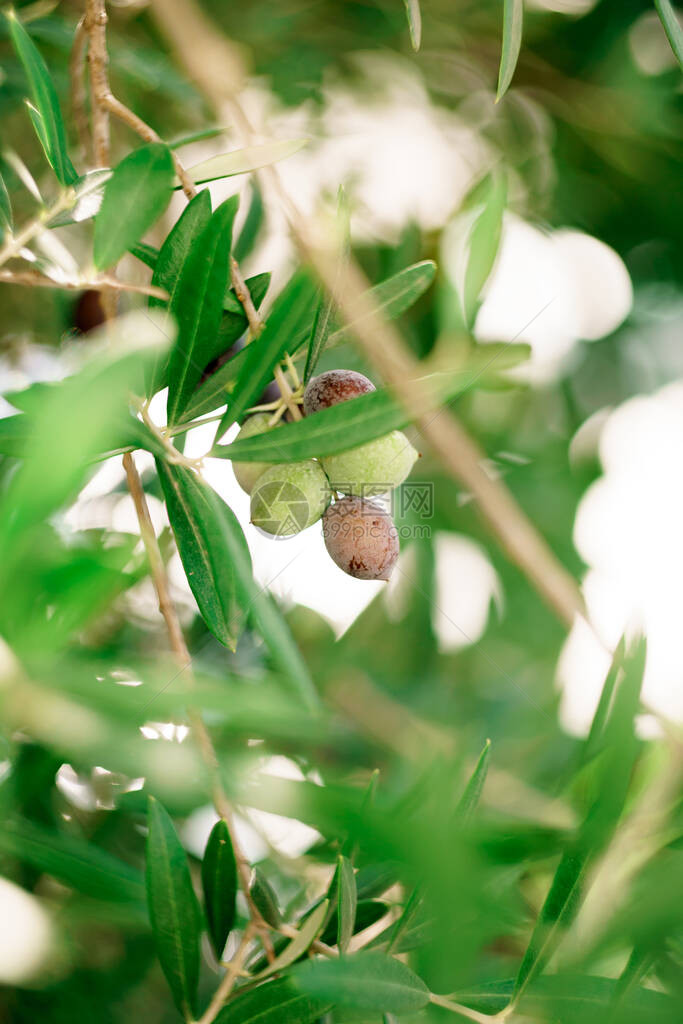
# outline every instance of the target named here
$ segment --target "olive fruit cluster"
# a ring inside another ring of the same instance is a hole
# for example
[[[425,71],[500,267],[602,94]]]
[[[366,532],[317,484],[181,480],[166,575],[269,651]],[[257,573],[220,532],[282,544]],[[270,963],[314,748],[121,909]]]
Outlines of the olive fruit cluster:
[[[376,502],[368,499],[397,487],[408,475],[418,454],[403,433],[396,430],[382,437],[338,454],[294,463],[232,463],[239,484],[251,497],[251,522],[273,536],[290,536],[308,527],[322,517],[324,542],[331,558],[344,571],[355,578],[387,580],[399,555],[398,533],[390,515]],[[303,394],[303,412],[308,417],[332,406],[375,390],[369,378],[352,370],[338,369],[326,372],[310,380]],[[271,427],[269,413],[256,413],[245,421],[238,435],[240,440],[277,428],[279,423]]]

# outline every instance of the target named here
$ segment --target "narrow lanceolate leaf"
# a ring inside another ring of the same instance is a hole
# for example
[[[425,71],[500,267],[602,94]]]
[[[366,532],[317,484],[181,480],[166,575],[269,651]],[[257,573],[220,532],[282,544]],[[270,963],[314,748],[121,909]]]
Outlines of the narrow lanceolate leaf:
[[[165,210],[171,198],[173,174],[173,162],[168,148],[160,143],[153,143],[142,147],[125,157],[117,166],[105,186],[101,207],[95,221],[94,244],[94,261],[97,268],[102,270],[114,265],[144,234],[157,220]]]
[[[183,265],[197,240],[207,228],[211,219],[211,205],[210,196],[207,191],[202,191],[189,203],[167,236],[153,264],[152,284],[165,290],[169,294],[168,305],[169,311],[178,318],[178,302]],[[152,395],[167,384],[168,353],[166,359],[158,361],[151,372],[148,387],[148,395]],[[166,305],[162,300],[150,298],[149,306]]]
[[[169,366],[167,415],[170,423],[175,423],[184,409],[206,366],[216,354],[215,345],[222,314],[223,299],[229,276],[229,262],[233,221],[237,210],[237,197],[232,197],[217,209],[204,231],[196,238],[188,255],[183,264],[172,307],[178,326],[178,336],[169,358]]]
[[[515,993],[519,996],[543,968],[561,940],[567,926],[576,915],[581,902],[588,868],[607,843],[617,824],[625,803],[637,750],[634,726],[645,663],[645,644],[641,641],[625,659],[615,688],[610,710],[602,731],[603,743],[595,796],[576,835],[566,848],[535,926],[515,983]],[[605,686],[614,686],[609,674]],[[601,714],[602,700],[596,714]]]
[[[27,76],[34,105],[38,114],[39,136],[49,162],[61,183],[65,185],[72,185],[78,177],[68,155],[66,135],[56,90],[46,64],[37,48],[17,18],[15,13],[10,10],[7,15],[10,34],[14,48]]]
[[[474,770],[456,807],[455,816],[458,822],[464,824],[470,819],[479,802],[487,775],[490,755],[491,742],[488,738],[481,752]]]
[[[400,949],[400,941],[408,931],[415,920],[422,905],[422,896],[417,888],[413,890],[391,932],[387,948],[387,953]]]
[[[276,893],[263,873],[259,868],[254,868],[250,890],[250,895],[254,904],[265,921],[274,928],[282,927],[283,919],[280,910]]]
[[[504,95],[509,87],[513,77],[520,51],[522,36],[523,8],[523,0],[504,0],[502,51],[499,72],[496,101],[499,101]]]
[[[186,855],[167,812],[154,798],[150,798],[148,810],[148,833],[146,853],[146,872],[149,913],[160,962],[178,1008],[187,1021],[195,1016],[200,957],[200,911],[192,885]]]
[[[673,52],[678,60],[679,65],[683,68],[683,30],[676,11],[670,0],[654,0],[655,6],[665,31]]]
[[[409,968],[401,962],[380,952],[362,952],[348,956],[327,960],[310,960],[293,968],[291,976],[299,990],[322,1000],[327,999],[340,1007],[368,1011],[402,1013],[414,1012],[426,1006],[429,1001],[429,990],[422,980]]]
[[[272,164],[293,155],[308,143],[304,138],[303,139],[285,140],[250,147],[213,157],[189,168],[187,172],[194,184],[200,184],[223,178],[250,172]],[[181,188],[178,181],[175,187]]]
[[[326,345],[332,324],[334,305],[334,294],[323,292],[319,302],[312,333],[308,348],[304,373],[304,382],[308,383],[315,370],[319,357]],[[340,239],[338,257],[338,274],[345,265],[348,259],[350,248],[350,212],[344,189],[339,187],[337,218]]]
[[[152,246],[144,243],[138,243],[130,247],[130,252],[151,269],[154,270],[159,256],[159,250]]]
[[[420,47],[422,27],[420,7],[419,0],[404,0],[409,28],[411,41],[413,50],[418,51]]]
[[[215,1018],[216,1024],[311,1024],[332,1007],[332,1001],[310,996],[298,990],[287,977],[259,986],[242,995],[238,994]]]
[[[464,320],[469,329],[473,328],[479,306],[480,295],[493,267],[498,251],[501,237],[507,190],[505,180],[502,174],[492,174],[485,179],[481,193],[482,204],[469,233],[467,260],[462,288],[462,299]]]
[[[238,597],[238,586],[233,562],[223,540],[225,513],[223,503],[211,489],[200,483],[190,471],[182,471],[159,458],[157,468],[165,498],[170,522],[187,579],[203,619],[210,630],[221,643],[234,651],[245,620],[245,612]],[[249,558],[248,551],[244,541],[243,556]]]
[[[381,389],[321,411],[314,416],[280,427],[275,431],[236,441],[228,445],[217,445],[212,452],[212,456],[247,461],[286,462],[333,454],[352,448],[406,425],[409,415],[387,389]],[[434,408],[464,389],[468,375],[435,374],[421,380],[430,393],[424,411]]]
[[[191,471],[175,465],[163,465],[162,479],[167,495],[172,491],[173,497],[169,504],[169,514],[176,538],[180,535],[186,540],[195,527],[201,540],[188,543],[189,551],[213,572],[212,566],[217,565],[215,579],[195,581],[197,588],[216,587],[221,580],[224,586],[233,584],[237,603],[242,611],[249,614],[269,649],[274,661],[295,692],[309,708],[318,708],[318,698],[304,661],[279,610],[265,589],[259,586],[253,578],[251,560],[244,535],[232,510],[204,483]],[[211,537],[212,551],[195,553],[201,542],[206,550],[206,537]],[[183,550],[179,548],[186,570],[195,563],[191,560],[185,565]],[[221,594],[207,595],[211,601],[222,600]]]
[[[276,301],[257,344],[247,345],[245,358],[226,413],[221,421],[216,439],[220,438],[232,423],[238,421],[256,400],[272,376],[274,370],[292,345],[292,339],[312,323],[316,301],[316,287],[308,274],[301,270],[289,282]]]
[[[411,307],[424,293],[433,281],[436,271],[436,264],[432,261],[426,260],[406,268],[370,289],[368,293],[381,315],[386,319],[394,319]],[[354,334],[352,323],[331,333],[326,346],[328,349],[347,342]]]
[[[619,1005],[619,1012],[614,1014],[614,1004],[619,992],[619,980],[592,975],[570,974],[554,974],[537,979],[525,993],[516,1007],[521,1019],[535,1019],[541,1021],[560,1021],[564,1024],[594,1024],[599,1021],[617,1021],[622,1024],[675,1024],[680,1016],[680,1005],[672,997],[651,989],[637,987],[631,990]],[[491,1015],[492,1019],[507,1007],[513,994],[514,982],[509,979],[476,986],[470,990],[455,991],[454,1000],[484,1014]]]
[[[355,930],[357,902],[357,890],[355,874],[352,863],[347,857],[340,855],[338,861],[333,884],[333,890],[337,915],[337,943],[341,953],[345,953]]]
[[[14,820],[5,823],[0,833],[0,852],[5,856],[14,858],[54,877],[77,891],[95,899],[115,902],[144,901],[144,882],[141,872],[89,842],[44,827],[31,821]]]
[[[301,957],[309,948],[318,935],[322,928],[328,907],[326,899],[318,906],[300,926],[298,933],[283,950],[257,977],[264,978],[289,966]]]
[[[246,218],[234,247],[233,254],[238,263],[243,262],[251,253],[254,248],[263,224],[264,212],[263,201],[260,189],[256,185],[252,185],[252,195]]]
[[[210,194],[205,190],[199,193],[185,208],[163,243],[154,262],[153,284],[167,291],[169,296],[168,304],[171,309],[175,309],[175,301],[182,267],[196,241],[206,229],[211,219],[211,205]],[[152,299],[149,305],[165,305],[162,300]]]
[[[209,935],[217,958],[221,959],[228,936],[234,925],[236,910],[237,878],[236,860],[229,832],[225,821],[219,820],[213,828],[209,837],[203,857],[201,873],[205,907]]]

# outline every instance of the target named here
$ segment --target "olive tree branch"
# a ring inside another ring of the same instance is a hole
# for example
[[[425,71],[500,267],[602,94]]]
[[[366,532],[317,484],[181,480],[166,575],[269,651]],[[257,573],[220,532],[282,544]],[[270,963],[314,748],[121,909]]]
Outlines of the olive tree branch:
[[[178,663],[190,681],[194,680],[191,661],[174,604],[170,596],[168,577],[151,519],[145,493],[131,452],[123,455],[123,464],[130,493],[133,500],[156,594],[160,612],[165,621],[172,651]],[[107,20],[104,0],[87,0],[85,23],[88,32],[91,97],[93,112],[93,142],[96,162],[104,166],[109,162],[110,150],[108,114],[112,106],[106,98],[111,97],[107,76],[106,26]],[[192,732],[210,776],[213,802],[218,813],[225,822],[231,837],[240,882],[254,927],[259,933],[268,959],[272,962],[274,953],[268,927],[254,903],[250,891],[251,867],[240,846],[235,833],[232,807],[221,782],[218,759],[210,735],[200,714],[194,709],[187,712]]]
[[[195,1024],[211,1024],[231,994],[237,979],[240,975],[247,953],[249,944],[255,932],[254,924],[250,921],[246,927],[237,951],[233,959],[227,966],[226,972],[215,992],[206,1010]]]
[[[106,32],[107,17],[104,0],[87,0],[87,11],[82,23],[90,45],[89,53],[91,92],[93,104],[93,133],[97,141],[100,131],[99,146],[95,143],[96,161],[105,167],[109,161],[109,143],[100,120],[109,113],[127,125],[147,142],[162,142],[161,137],[144,121],[113,95],[109,82],[107,69]],[[243,307],[253,337],[258,337],[263,325],[237,262],[231,255],[230,262],[231,282],[239,302]],[[76,98],[80,99],[79,86],[82,77],[81,70],[83,44],[79,24],[75,38],[71,64],[72,79],[71,83],[72,101],[76,111]],[[280,366],[273,372],[283,400],[293,419],[302,419],[301,412]],[[171,153],[177,175],[187,199],[192,199],[197,194],[195,186],[176,151],[172,149]],[[99,113],[95,118],[96,107]]]
[[[76,28],[69,64],[71,110],[76,127],[83,158],[87,161],[90,147],[90,135],[86,105],[87,97],[85,85],[85,65],[88,42],[88,32],[84,15],[79,21]]]
[[[123,292],[129,292],[164,299],[168,298],[168,294],[163,289],[150,285],[129,283],[107,275],[99,275],[95,280],[79,279],[56,280],[35,270],[15,271],[0,269],[0,282],[11,284],[70,290],[81,290],[85,289],[101,291],[112,289]]]
[[[20,255],[22,249],[38,235],[46,229],[48,222],[60,213],[70,208],[75,200],[75,191],[71,188],[66,188],[52,206],[43,208],[36,217],[22,228],[18,233],[8,234],[7,240],[0,249],[0,266],[12,259]]]
[[[353,332],[368,358],[398,398],[449,474],[470,489],[488,526],[511,561],[520,568],[563,623],[571,627],[577,615],[585,615],[580,588],[501,480],[491,478],[484,468],[484,453],[452,412],[442,409],[435,415],[430,411],[426,387],[414,381],[419,375],[419,364],[409,351],[396,327],[386,320],[368,293],[369,283],[355,261],[349,259],[343,269],[315,238],[312,230],[283,189],[277,170],[272,166],[259,171],[260,179],[275,193],[288,218],[290,230],[303,257],[313,265],[329,294],[334,294],[338,309],[347,324],[353,323]],[[251,127],[238,98],[244,75],[242,60],[236,47],[210,22],[194,0],[151,0],[150,6],[160,28],[189,74],[206,96],[220,119],[229,113],[247,140],[252,136]]]
[[[122,457],[129,490],[133,500],[156,594],[160,612],[165,621],[172,651],[181,669],[190,683],[194,683],[191,659],[180,624],[175,606],[170,595],[168,576],[151,519],[145,493],[132,455],[128,452]],[[195,709],[189,709],[188,716],[192,731],[210,776],[212,795],[215,808],[228,827],[235,855],[240,884],[246,900],[254,927],[259,933],[270,961],[274,956],[272,944],[267,925],[253,902],[250,892],[251,867],[240,846],[235,833],[232,807],[221,782],[219,763],[211,737],[201,716]]]

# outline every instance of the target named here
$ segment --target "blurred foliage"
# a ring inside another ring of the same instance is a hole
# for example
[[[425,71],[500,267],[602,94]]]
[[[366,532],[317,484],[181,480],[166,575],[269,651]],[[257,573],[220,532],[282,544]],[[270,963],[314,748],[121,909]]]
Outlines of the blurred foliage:
[[[203,864],[188,839],[211,784],[194,741],[183,739],[187,709],[202,713],[215,739],[221,782],[237,806],[292,818],[319,833],[306,854],[292,857],[263,840],[250,896],[264,918],[306,931],[304,948],[286,946],[292,934],[274,936],[285,976],[241,993],[219,1021],[246,1021],[290,1001],[302,1016],[263,1017],[267,1021],[446,1021],[449,1008],[425,1005],[425,986],[481,1013],[496,1014],[518,993],[520,1014],[550,1022],[675,1022],[683,995],[683,906],[673,898],[683,880],[681,796],[665,789],[679,770],[680,749],[635,736],[644,649],[620,650],[589,740],[580,741],[561,731],[553,679],[566,630],[492,539],[469,497],[425,450],[418,474],[435,485],[431,535],[411,541],[411,578],[397,609],[378,597],[337,642],[324,619],[300,606],[283,613],[255,585],[232,512],[214,495],[207,513],[198,487],[184,527],[226,557],[204,598],[222,614],[235,598],[251,619],[234,652],[220,645],[215,619],[188,613],[186,634],[197,679],[194,689],[168,657],[166,636],[150,611],[145,558],[128,532],[70,529],[63,512],[93,474],[92,460],[118,448],[144,448],[162,461],[168,454],[126,407],[131,381],[150,374],[150,352],[109,347],[55,389],[23,391],[1,428],[0,597],[2,756],[0,857],[3,875],[38,896],[50,912],[58,939],[43,974],[30,983],[0,989],[0,1016],[17,1024],[91,1017],[114,1024],[139,1016],[156,1021],[177,1020],[162,970],[181,1009],[191,1002],[196,968],[199,1006],[206,1007],[220,979],[217,958],[203,935],[195,896],[202,891],[213,945],[246,926],[247,902],[235,898],[235,860],[212,844]],[[476,95],[494,90],[500,61],[502,4],[491,0],[422,0],[422,48],[414,55],[401,0],[256,0],[242,5],[211,0],[204,9],[251,56],[253,67],[285,106],[324,104],[326,82],[339,79],[367,88],[353,55],[366,50],[399,52],[420,70],[434,99],[495,142],[510,173],[508,208],[549,226],[577,226],[613,246],[627,264],[637,296],[633,313],[619,333],[582,346],[559,380],[536,389],[490,376],[452,403],[558,558],[579,578],[583,568],[571,540],[578,501],[600,470],[595,460],[569,462],[568,441],[590,414],[642,390],[641,360],[659,306],[677,297],[683,277],[679,70],[646,76],[629,55],[629,32],[653,6],[646,0],[601,1],[579,18],[529,8],[512,88],[491,119],[480,125]],[[114,92],[167,141],[203,129],[213,122],[204,100],[183,77],[143,5],[111,6],[108,39]],[[436,532],[466,535],[484,549],[501,581],[502,607],[492,606],[482,641],[440,652],[436,637]],[[19,225],[36,213],[11,152],[16,151],[52,203],[54,184],[25,110],[26,80],[0,21],[0,168]],[[3,285],[2,355],[7,368],[19,367],[28,342],[76,354],[73,293]],[[604,892],[599,927],[576,933],[589,880],[621,827],[664,787],[668,802],[622,890]],[[26,25],[54,80],[75,153],[69,106],[68,57],[81,4],[63,2]],[[202,367],[216,357],[216,323],[228,338],[245,326],[223,274],[207,302],[197,298],[195,270],[186,274],[179,324],[195,345],[198,322],[207,327]],[[363,244],[354,252],[375,285],[438,253],[439,238],[407,223],[397,244]],[[418,359],[428,359],[446,328],[438,277],[396,321]],[[235,357],[234,375],[248,406],[285,349],[278,319],[264,337],[269,356]],[[312,938],[341,947],[372,926],[371,952],[298,964]],[[319,367],[368,368],[348,339],[321,355]],[[676,375],[671,352],[645,352],[653,388]],[[156,372],[166,359],[147,313],[122,332],[157,345]],[[255,192],[248,226],[231,251],[248,252],[261,227],[260,195]],[[92,224],[65,227],[63,236],[88,265]],[[131,140],[119,125],[114,132],[113,200]],[[163,491],[155,474],[143,476],[147,495],[159,501],[183,475],[167,467]],[[469,318],[493,258],[483,243]],[[299,778],[270,775],[271,757],[290,758]],[[478,347],[468,338],[461,366],[477,366]],[[306,291],[306,329],[318,306]],[[167,528],[159,538],[166,559],[173,545]],[[268,970],[259,949],[247,967]],[[297,696],[319,693],[321,708]],[[499,230],[487,221],[484,244]],[[146,838],[148,796],[155,800]],[[399,525],[420,525],[410,511]],[[102,206],[114,223],[119,206]],[[121,251],[136,241],[124,230]],[[183,548],[177,510],[173,528]]]

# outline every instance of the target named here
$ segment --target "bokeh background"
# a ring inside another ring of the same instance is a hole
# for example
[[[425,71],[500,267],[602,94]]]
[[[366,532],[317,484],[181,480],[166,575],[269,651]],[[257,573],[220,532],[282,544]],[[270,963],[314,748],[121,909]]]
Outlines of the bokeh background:
[[[389,586],[350,580],[324,556],[319,524],[287,542],[269,542],[248,524],[248,504],[226,462],[208,461],[205,477],[235,510],[245,527],[258,580],[278,596],[320,685],[345,689],[344,712],[360,731],[333,753],[318,751],[318,771],[362,773],[379,766],[397,798],[403,785],[388,707],[433,725],[454,738],[459,755],[468,761],[490,737],[498,773],[491,797],[495,811],[522,822],[538,809],[557,827],[573,819],[559,803],[572,750],[590,723],[613,648],[624,631],[646,633],[648,644],[640,735],[655,740],[665,719],[683,721],[683,653],[680,642],[683,566],[683,293],[680,71],[649,0],[527,0],[522,53],[510,92],[495,103],[502,5],[491,0],[422,0],[422,49],[413,53],[401,0],[253,0],[235,5],[203,0],[209,14],[252,58],[245,104],[260,139],[305,138],[307,145],[279,165],[285,188],[307,216],[333,207],[340,184],[350,200],[353,250],[374,282],[423,258],[437,261],[437,280],[399,326],[426,368],[456,361],[474,342],[463,332],[456,296],[468,220],[461,203],[478,180],[495,169],[507,180],[508,200],[500,249],[473,331],[476,342],[527,342],[531,358],[489,386],[474,386],[456,400],[456,411],[487,453],[490,471],[502,478],[563,563],[581,582],[591,620],[567,631],[495,544],[468,493],[445,476],[416,431],[410,436],[423,455],[412,476],[433,485],[433,507],[427,520],[407,519],[400,568]],[[163,1020],[159,991],[151,984],[117,1006],[109,990],[132,942],[148,957],[146,936],[54,914],[59,895],[31,869],[11,864],[6,874],[41,899],[1,884],[0,980],[26,982],[30,993],[6,1004],[18,1020],[41,1007],[46,974],[73,1010],[74,992],[86,976],[109,1004],[107,1019],[122,1020],[136,1006]],[[120,792],[141,790],[144,780],[111,776],[110,765],[73,764],[27,737],[23,754],[37,763],[28,793],[14,792],[8,759],[2,787],[6,804],[43,823],[97,837],[114,849],[137,849],[134,828],[117,805]],[[110,3],[111,79],[117,94],[167,139],[204,128],[211,119],[202,97],[184,80],[141,1]],[[64,376],[70,369],[83,310],[71,294],[1,285],[0,368],[3,393]],[[2,27],[0,42],[1,163],[20,224],[47,175],[23,105],[25,82]],[[165,649],[150,581],[134,580],[84,628],[76,643],[122,662]],[[138,529],[118,459],[100,466],[58,525],[62,535],[106,530],[124,541]],[[253,810],[240,824],[251,857],[275,857],[275,883],[289,891],[291,866],[321,839],[318,832],[290,818]],[[209,638],[169,543],[171,582],[192,647],[206,672],[258,672],[264,652],[249,635],[232,656]],[[68,56],[79,4],[30,3],[29,32],[44,53],[68,112]],[[295,254],[279,211],[266,204],[255,247],[243,266],[247,273],[273,272],[269,303],[295,265]],[[89,227],[77,224],[45,239],[44,261],[54,274],[84,265]],[[312,766],[293,743],[266,752],[258,769],[283,778],[311,779]],[[215,816],[199,800],[183,825],[187,848],[199,855]],[[236,146],[228,124],[223,134],[186,147],[187,164]],[[149,720],[142,728],[150,743],[182,744],[184,725]],[[255,190],[250,179],[237,178],[209,185],[215,203],[239,190],[246,212]],[[156,529],[168,540],[168,524],[149,464],[142,457]],[[352,345],[326,354],[322,367],[346,366],[370,372]],[[514,959],[514,942],[490,948],[501,922],[477,938],[491,961]],[[211,428],[189,434],[186,453],[202,453]],[[136,142],[123,127],[113,138],[119,158]],[[157,244],[182,208],[180,198],[151,242]],[[86,929],[96,929],[101,948],[84,949]],[[418,763],[428,761],[433,738],[426,734]],[[145,269],[131,258],[126,273],[144,279]],[[506,879],[501,902],[514,904]],[[543,887],[534,879],[531,905]],[[16,411],[4,400],[0,415]]]

